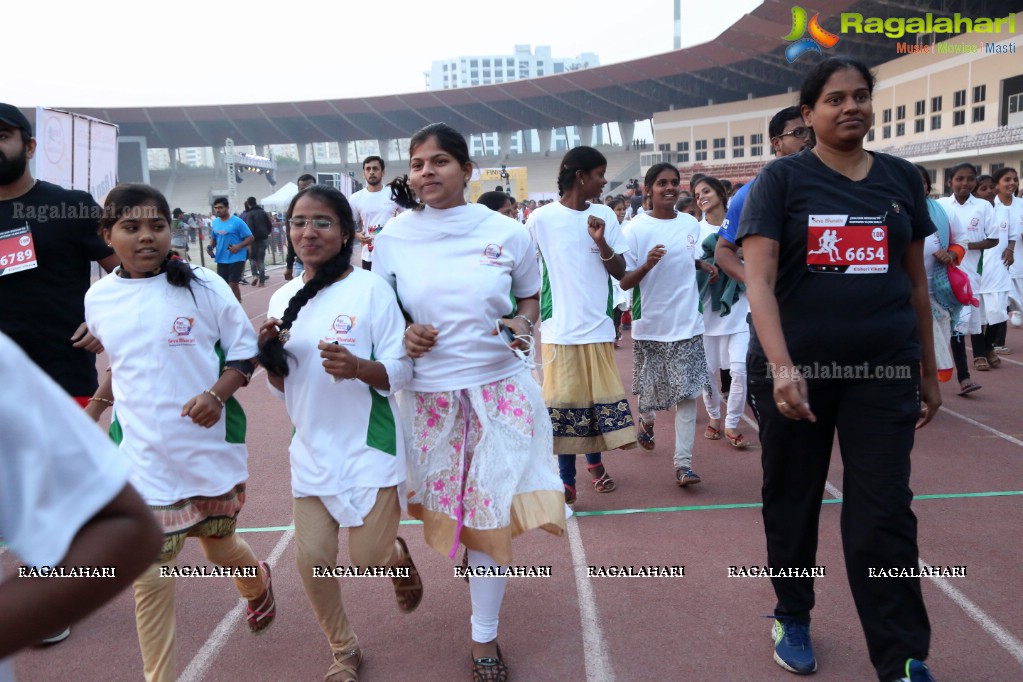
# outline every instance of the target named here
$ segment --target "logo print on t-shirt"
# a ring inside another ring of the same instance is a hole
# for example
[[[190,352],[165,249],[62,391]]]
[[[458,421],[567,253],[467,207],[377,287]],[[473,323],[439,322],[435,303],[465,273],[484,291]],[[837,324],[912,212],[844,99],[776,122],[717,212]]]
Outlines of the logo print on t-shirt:
[[[490,243],[486,246],[483,253],[487,258],[494,259],[500,258],[503,252],[503,247],[500,245]]]
[[[188,336],[192,330],[194,322],[194,318],[190,318],[179,316],[174,321],[172,327],[172,331],[179,336]]]
[[[347,334],[354,326],[356,318],[345,315],[340,315],[332,322],[332,329],[337,332],[343,334]]]
[[[973,217],[970,222],[970,227],[975,228],[979,225],[979,221],[980,222],[978,217]]]

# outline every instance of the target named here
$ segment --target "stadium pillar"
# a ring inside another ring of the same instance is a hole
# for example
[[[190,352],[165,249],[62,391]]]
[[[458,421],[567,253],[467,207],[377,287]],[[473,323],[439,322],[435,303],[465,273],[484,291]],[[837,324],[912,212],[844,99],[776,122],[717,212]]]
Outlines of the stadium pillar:
[[[309,157],[309,145],[302,143],[297,143],[296,145],[299,162],[301,167],[304,169],[308,166],[310,160]]]
[[[347,166],[349,162],[349,142],[344,142],[339,141],[337,142],[339,153],[340,161],[343,166]]]
[[[540,152],[545,156],[549,156],[552,139],[552,131],[549,127],[545,129],[538,129],[540,144]]]
[[[620,130],[623,148],[628,149],[630,148],[633,142],[634,128],[635,127],[633,122],[619,122],[618,124]]]
[[[580,145],[591,147],[593,146],[593,125],[579,124],[576,127],[580,141]]]
[[[504,131],[499,133],[499,142],[501,158],[508,158],[511,153],[511,141],[512,133],[509,131]]]
[[[178,148],[168,148],[169,162],[172,170],[177,170],[179,166],[178,153]]]
[[[384,139],[378,139],[377,143],[379,151],[378,154],[383,158],[385,162],[388,160],[388,152],[390,148],[390,140]]]

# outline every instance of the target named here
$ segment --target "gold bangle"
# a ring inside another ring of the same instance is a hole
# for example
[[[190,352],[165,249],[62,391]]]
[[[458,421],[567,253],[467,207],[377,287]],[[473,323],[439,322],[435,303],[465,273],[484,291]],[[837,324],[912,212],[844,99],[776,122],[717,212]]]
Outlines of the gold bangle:
[[[354,380],[358,380],[358,378],[360,367],[360,360],[358,356],[356,356],[356,367],[355,372],[352,378]]]
[[[608,262],[612,260],[617,254],[612,250],[612,255],[607,258],[605,258],[598,253],[598,255],[603,262]]]
[[[114,405],[114,401],[105,398],[97,397],[91,397],[87,402],[100,402],[112,406]]]
[[[247,374],[240,369],[236,367],[230,366],[225,366],[221,374],[222,376],[227,370],[232,370],[237,372],[243,376],[245,380],[245,386],[247,386],[251,379],[251,373]]]
[[[204,393],[209,395],[215,398],[215,399],[220,405],[222,409],[225,408],[225,402],[212,389],[205,389]]]

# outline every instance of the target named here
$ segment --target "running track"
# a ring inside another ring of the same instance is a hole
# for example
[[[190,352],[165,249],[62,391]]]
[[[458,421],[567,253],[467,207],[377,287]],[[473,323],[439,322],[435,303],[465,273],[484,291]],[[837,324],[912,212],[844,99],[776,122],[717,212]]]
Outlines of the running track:
[[[500,641],[514,680],[668,680],[703,681],[796,679],[772,662],[769,632],[774,593],[767,578],[727,578],[728,565],[762,565],[766,559],[759,503],[759,449],[735,451],[726,442],[702,439],[706,416],[701,405],[694,464],[704,483],[683,490],[675,485],[671,461],[672,419],[665,413],[658,422],[656,451],[615,451],[604,456],[619,489],[605,496],[583,487],[566,538],[535,531],[516,540],[516,564],[553,566],[551,579],[511,579],[503,608]],[[917,437],[912,478],[922,560],[933,565],[967,565],[968,577],[923,580],[933,630],[931,666],[939,681],[973,682],[1023,679],[1023,613],[1020,609],[1023,496],[1023,430],[1017,388],[1023,378],[1023,331],[1010,329],[1009,345],[1016,351],[996,370],[973,375],[985,388],[966,399],[955,396],[953,384],[942,385],[945,408]],[[250,459],[249,499],[238,524],[257,555],[273,563],[278,620],[264,636],[251,637],[241,619],[241,603],[227,578],[179,578],[177,585],[177,660],[179,680],[321,680],[330,655],[296,576],[287,449],[291,429],[282,404],[270,395],[261,376],[237,394],[248,414]],[[415,614],[399,615],[387,578],[343,580],[345,604],[366,653],[362,680],[469,680],[469,601],[466,583],[452,576],[452,561],[427,548],[414,521],[401,526],[425,581],[425,599]],[[814,679],[841,682],[875,680],[845,577],[838,532],[842,469],[836,447],[822,517],[818,563],[827,567],[827,577],[818,580],[813,636],[820,668]],[[71,638],[56,646],[24,652],[15,661],[21,682],[72,680],[81,682],[142,679],[130,590],[73,629]],[[586,578],[586,565],[685,565],[683,578]],[[243,304],[258,327],[271,294],[284,282],[278,268],[265,289],[243,288]],[[616,356],[626,387],[631,379],[631,345],[627,336]],[[197,543],[188,543],[178,565],[205,564]],[[16,570],[14,556],[0,556],[6,575]],[[741,429],[756,442],[752,421]],[[348,564],[343,535],[339,564]]]

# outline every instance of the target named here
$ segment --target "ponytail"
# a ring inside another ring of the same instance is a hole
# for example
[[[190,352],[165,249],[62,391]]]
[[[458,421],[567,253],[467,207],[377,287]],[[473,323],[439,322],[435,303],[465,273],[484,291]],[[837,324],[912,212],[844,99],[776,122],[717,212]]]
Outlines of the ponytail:
[[[397,176],[388,186],[391,190],[391,200],[406,210],[410,209],[415,210],[422,207],[410,185],[408,175]]]

